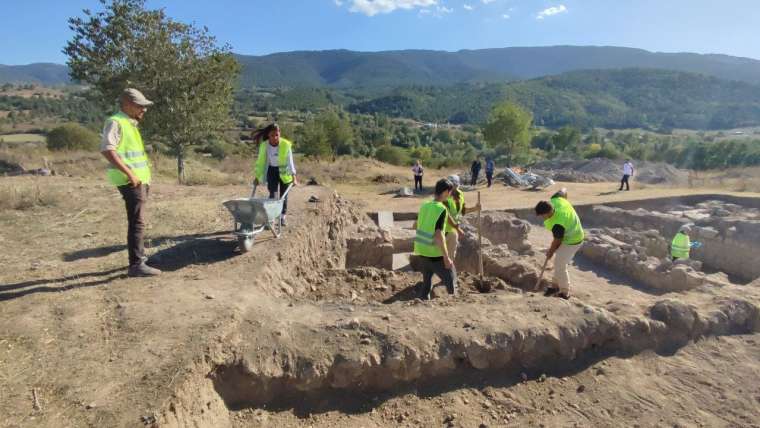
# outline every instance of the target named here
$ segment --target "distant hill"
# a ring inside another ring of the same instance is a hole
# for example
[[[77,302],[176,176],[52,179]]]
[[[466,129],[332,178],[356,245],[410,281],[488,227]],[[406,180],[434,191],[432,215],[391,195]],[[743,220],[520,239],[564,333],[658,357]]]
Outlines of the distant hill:
[[[553,47],[517,47],[450,52],[417,50],[374,52],[359,52],[343,50],[279,53],[263,56],[236,56],[243,66],[241,84],[245,87],[310,86],[355,87],[415,85],[444,85],[467,82],[487,82],[536,78],[578,70],[599,69],[641,68],[662,69],[700,73],[725,79],[760,84],[760,61],[724,55],[706,55],[690,53],[656,53],[634,48],[578,46],[557,46]]]
[[[447,87],[424,87],[398,88],[387,94],[349,105],[347,110],[359,113],[381,113],[391,116],[408,117],[426,121],[448,121],[454,123],[477,123],[485,121],[492,105],[508,98],[533,111],[535,124],[551,127],[570,125],[615,128],[635,128],[662,129],[677,128],[700,129],[724,129],[760,125],[760,86],[736,81],[729,81],[699,74],[664,70],[639,69],[577,71],[538,79],[500,84],[466,84]]]
[[[17,84],[20,83],[33,83],[52,86],[71,83],[68,73],[68,67],[63,65],[48,63],[33,63],[35,64],[10,66],[4,65],[0,65],[0,84],[11,83]]]
[[[657,53],[635,48],[580,46],[555,46],[551,47],[516,47],[460,51],[454,52],[419,50],[364,52],[341,50],[288,52],[261,56],[235,55],[243,66],[241,81],[243,87],[264,87],[297,86],[341,88],[422,85],[448,85],[460,83],[507,81],[529,79],[579,70],[598,69],[642,68],[673,70],[706,74],[724,79],[760,84],[760,60],[712,54],[676,53]],[[0,66],[0,82],[31,82],[51,85],[69,83],[66,66],[51,64],[33,64],[25,66]]]

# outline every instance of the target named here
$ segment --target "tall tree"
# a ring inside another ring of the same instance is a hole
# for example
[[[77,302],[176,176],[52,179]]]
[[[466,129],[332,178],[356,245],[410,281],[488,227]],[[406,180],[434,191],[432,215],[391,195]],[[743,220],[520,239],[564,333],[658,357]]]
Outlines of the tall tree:
[[[177,158],[178,178],[183,183],[185,176],[185,158],[188,148],[219,135],[229,123],[234,88],[240,67],[232,55],[228,45],[220,46],[206,28],[177,22],[166,16],[163,10],[146,10],[144,0],[100,0],[104,7],[103,11],[95,13],[84,9],[84,17],[69,18],[69,25],[75,35],[64,48],[72,78],[92,85],[102,106],[110,108],[124,87],[137,87],[155,102],[142,125],[145,135],[150,139],[165,144]]]
[[[489,119],[484,128],[484,136],[486,141],[493,147],[502,147],[505,151],[507,162],[511,165],[516,158],[527,153],[529,149],[529,144],[531,139],[530,130],[532,122],[532,114],[513,102],[505,102],[495,106],[490,113]]]

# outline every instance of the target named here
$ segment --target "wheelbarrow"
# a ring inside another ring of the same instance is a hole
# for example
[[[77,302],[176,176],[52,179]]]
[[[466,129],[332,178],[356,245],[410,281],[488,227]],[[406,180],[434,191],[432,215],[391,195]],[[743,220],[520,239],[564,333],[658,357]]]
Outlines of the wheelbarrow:
[[[243,254],[251,250],[256,236],[265,230],[271,231],[276,239],[280,237],[282,229],[281,220],[284,200],[293,186],[291,185],[279,199],[255,198],[256,186],[255,184],[250,198],[239,198],[226,201],[222,203],[232,214],[234,222],[233,234],[237,237],[240,250]]]

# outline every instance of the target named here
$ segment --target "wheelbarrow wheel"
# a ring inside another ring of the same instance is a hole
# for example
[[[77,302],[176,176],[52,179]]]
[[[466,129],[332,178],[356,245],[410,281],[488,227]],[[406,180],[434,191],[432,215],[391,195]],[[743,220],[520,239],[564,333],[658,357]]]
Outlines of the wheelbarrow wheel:
[[[238,242],[241,253],[245,253],[249,252],[252,248],[254,244],[255,235],[253,235],[249,237],[242,236],[238,236]]]

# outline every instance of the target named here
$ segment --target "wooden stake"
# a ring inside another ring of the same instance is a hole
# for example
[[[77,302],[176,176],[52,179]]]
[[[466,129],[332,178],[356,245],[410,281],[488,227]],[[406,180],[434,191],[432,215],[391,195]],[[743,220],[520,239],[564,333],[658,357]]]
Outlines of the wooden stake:
[[[478,239],[479,273],[480,279],[482,282],[483,278],[484,269],[483,267],[482,244],[482,221],[481,216],[482,206],[478,211],[478,215],[477,219],[478,223]],[[481,201],[480,194],[478,190],[477,197],[478,206],[480,206]]]

